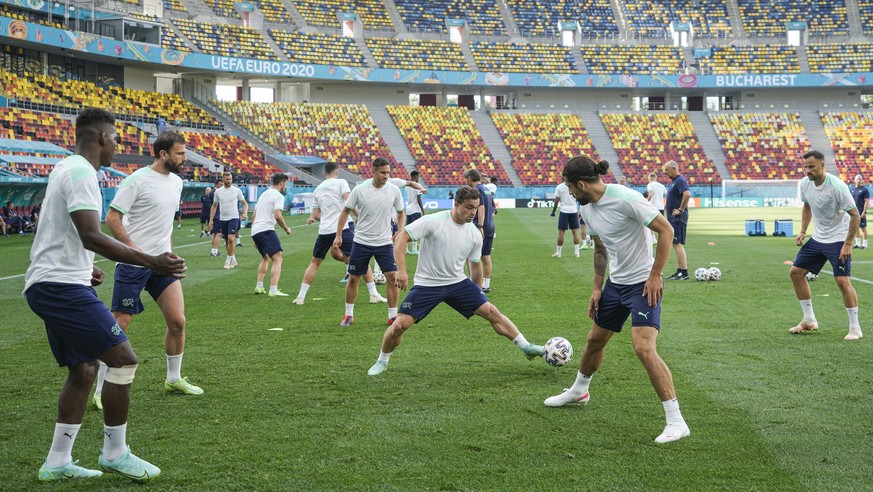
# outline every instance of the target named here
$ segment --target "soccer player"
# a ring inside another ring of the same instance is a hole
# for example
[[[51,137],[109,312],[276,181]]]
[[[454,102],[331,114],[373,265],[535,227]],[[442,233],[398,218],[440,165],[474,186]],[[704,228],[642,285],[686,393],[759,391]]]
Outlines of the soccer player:
[[[210,204],[210,211],[206,213],[208,218],[211,213],[212,220],[208,220],[207,227],[212,235],[211,244],[211,256],[215,257],[219,256],[219,241],[221,237],[220,218],[220,206],[214,208],[214,210]],[[216,191],[223,187],[223,180],[217,180],[213,189],[212,198],[212,202],[214,205],[215,191]]]
[[[510,339],[529,360],[543,355],[543,347],[529,343],[516,327],[512,321],[491,304],[478,285],[482,272],[480,262],[483,238],[479,229],[471,224],[479,208],[480,191],[468,186],[462,186],[456,191],[452,210],[435,213],[408,226],[396,236],[394,247],[394,254],[398,269],[395,281],[397,287],[406,291],[409,282],[404,251],[409,241],[421,240],[420,255],[414,278],[414,285],[405,298],[399,313],[384,335],[378,359],[368,371],[368,375],[375,376],[386,370],[392,353],[400,343],[406,330],[426,317],[438,305],[443,301],[469,320],[474,314],[488,320],[496,333]],[[470,260],[472,280],[464,275],[464,263]]]
[[[272,261],[269,297],[288,297],[288,294],[282,293],[278,288],[278,284],[281,273],[282,261],[282,247],[275,229],[277,222],[288,235],[292,233],[286,224],[282,214],[285,202],[285,194],[288,178],[284,173],[277,173],[272,176],[272,187],[264,192],[257,202],[252,220],[252,239],[262,259],[258,267],[257,281],[254,294],[263,294],[268,292],[264,288],[263,281],[266,275],[269,264]]]
[[[248,210],[248,205],[240,189],[234,185],[231,172],[224,172],[223,177],[223,186],[213,192],[214,200],[212,207],[213,218],[220,209],[220,229],[225,241],[227,256],[224,268],[228,269],[235,268],[238,264],[235,257],[235,240],[239,232],[241,220],[247,218]],[[243,205],[242,217],[240,216],[239,207],[240,201]]]
[[[186,268],[184,260],[166,251],[157,257],[127,246],[102,233],[100,223],[102,200],[96,176],[97,169],[111,164],[120,140],[115,128],[115,119],[108,111],[88,107],[76,119],[76,153],[59,162],[51,172],[45,195],[41,224],[34,239],[25,280],[24,294],[31,309],[44,321],[50,347],[59,366],[67,368],[68,375],[58,398],[57,419],[50,451],[38,474],[39,479],[45,481],[99,477],[102,472],[78,466],[72,458],[72,448],[81,427],[89,393],[95,377],[96,360],[103,360],[109,367],[105,392],[104,425],[104,443],[98,461],[100,468],[139,481],[152,479],[160,473],[160,468],[132,454],[126,443],[126,432],[131,384],[135,376],[138,360],[127,338],[93,288],[104,281],[104,273],[92,263],[96,253],[112,260],[143,266],[164,275],[181,278]]]
[[[480,194],[480,200],[476,216],[473,221],[483,236],[482,254],[481,259],[483,274],[481,286],[484,293],[491,293],[490,285],[493,266],[491,258],[491,253],[495,231],[493,219],[493,198],[485,187],[481,182],[481,177],[478,171],[474,169],[469,169],[464,175],[468,186],[472,187],[478,190]]]
[[[209,234],[208,225],[210,221],[210,215],[213,200],[212,189],[211,187],[205,187],[204,193],[201,197],[200,227],[201,231],[199,237],[201,238]]]
[[[492,196],[496,195],[498,178],[494,177],[486,176],[483,184]],[[496,214],[496,208],[495,211]]]
[[[385,158],[378,158],[373,161],[373,177],[360,184],[351,192],[339,216],[333,247],[339,249],[344,241],[342,234],[351,210],[357,209],[358,213],[348,267],[349,278],[345,288],[345,314],[339,326],[350,326],[354,321],[354,305],[359,281],[369,268],[369,260],[374,257],[387,278],[388,322],[389,326],[397,316],[399,291],[394,281],[396,266],[392,244],[391,219],[396,210],[396,223],[399,229],[405,225],[405,210],[400,189],[396,186],[388,182],[390,174],[390,164]]]
[[[687,209],[690,198],[690,190],[686,178],[679,173],[678,164],[672,160],[665,163],[665,171],[672,181],[672,185],[667,194],[666,210],[668,219],[674,231],[673,238],[673,248],[676,254],[677,270],[673,275],[666,278],[669,280],[689,280],[686,252],[684,248],[688,218],[688,213]]]
[[[665,213],[665,205],[664,200],[667,193],[667,189],[664,185],[657,181],[658,174],[653,172],[648,175],[647,193],[648,192],[647,198],[659,211],[663,216]],[[657,244],[657,238],[655,238],[652,244]]]
[[[578,204],[576,200],[570,194],[567,184],[563,182],[556,186],[555,193],[555,199],[552,212],[550,214],[553,218],[560,206],[560,213],[558,223],[558,232],[556,252],[551,257],[561,258],[565,232],[568,228],[572,231],[574,243],[574,253],[575,257],[580,257],[580,242],[579,231],[580,225],[579,221]]]
[[[800,231],[796,238],[796,243],[801,248],[790,270],[790,277],[803,312],[803,320],[788,331],[794,335],[819,329],[811,301],[812,293],[805,275],[809,272],[818,274],[826,261],[830,262],[835,280],[841,293],[849,320],[849,330],[844,340],[858,340],[863,337],[859,321],[857,294],[850,281],[851,269],[852,242],[858,231],[861,217],[847,186],[835,176],[826,173],[824,157],[820,151],[810,151],[804,154],[803,166],[807,176],[800,182],[800,194],[803,205]],[[815,220],[815,230],[811,239],[803,244],[811,218]]]
[[[595,242],[593,289],[588,305],[588,315],[593,321],[579,365],[579,370],[573,386],[561,394],[545,399],[545,406],[556,407],[572,404],[586,404],[589,400],[588,385],[604,358],[606,346],[614,334],[619,333],[630,315],[631,319],[631,338],[636,354],[645,368],[666,413],[666,428],[654,441],[661,443],[671,442],[690,435],[690,431],[680,412],[670,371],[657,352],[656,341],[660,328],[660,306],[663,290],[662,271],[669,257],[673,229],[667,220],[640,193],[620,185],[606,185],[599,176],[608,174],[609,166],[605,161],[596,162],[585,156],[569,159],[562,174],[571,192],[582,206],[581,213]],[[652,258],[651,235],[646,230],[656,231],[662,238]],[[608,265],[609,277],[603,287]]]
[[[139,169],[122,181],[106,215],[105,222],[113,237],[128,246],[155,255],[172,250],[173,213],[182,192],[183,184],[179,175],[186,161],[185,138],[175,131],[160,134],[152,146],[156,160],[152,165]],[[149,269],[123,263],[116,264],[111,311],[120,328],[126,332],[134,315],[145,311],[139,295],[146,289],[161,311],[167,326],[164,340],[167,366],[167,375],[164,384],[165,391],[199,396],[204,391],[180,376],[185,340],[185,327],[184,298],[181,283],[176,277],[161,275]],[[98,409],[102,407],[103,383],[107,368],[105,364],[100,364],[93,402]]]
[[[334,248],[333,244],[336,236],[339,217],[350,194],[350,188],[346,180],[338,177],[339,172],[337,163],[329,162],[325,164],[324,175],[325,179],[316,189],[313,195],[313,205],[311,214],[307,221],[308,225],[319,220],[319,233],[314,246],[311,261],[307,268],[298,294],[293,303],[299,305],[304,305],[306,295],[314,279],[318,269],[329,251],[334,259],[348,265],[354,236],[352,224],[348,216],[342,230],[343,244],[338,248]],[[370,303],[383,303],[388,301],[377,292],[372,271],[368,268],[364,279],[370,295]]]
[[[418,189],[411,186],[406,187],[407,197],[407,204],[406,209],[407,221],[407,225],[411,224],[422,217],[425,213],[422,201],[422,192]],[[419,254],[419,242],[414,240],[411,244],[411,249],[406,252],[415,255]],[[420,173],[414,170],[410,174],[410,181],[416,183],[419,181]]]
[[[868,244],[867,220],[866,216],[870,195],[868,189],[863,185],[862,176],[859,174],[854,177],[854,186],[850,191],[860,216],[859,233],[856,237],[853,248],[868,249]]]

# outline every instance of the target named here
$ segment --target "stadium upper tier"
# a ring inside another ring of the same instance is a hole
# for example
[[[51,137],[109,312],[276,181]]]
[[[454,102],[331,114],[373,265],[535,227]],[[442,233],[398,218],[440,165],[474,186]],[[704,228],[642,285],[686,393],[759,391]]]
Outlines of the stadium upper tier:
[[[666,37],[671,22],[691,22],[695,29],[695,35],[699,37],[728,37],[732,35],[732,30],[725,2],[721,0],[698,0],[694,1],[684,0],[636,0],[620,2],[629,29],[642,37]]]
[[[496,162],[484,142],[468,110],[464,108],[437,107],[387,106],[388,111],[416,161],[416,166],[426,183],[433,183],[457,185],[465,183],[463,175],[466,170],[473,168],[499,178],[501,183],[509,182],[508,176],[500,163]]]
[[[367,177],[372,175],[371,162],[377,157],[383,157],[394,163],[394,158],[365,106],[346,104],[323,104],[257,103],[239,101],[235,102],[215,102],[218,106],[240,124],[249,129],[270,145],[283,153],[293,155],[313,155],[339,164],[352,173]],[[408,174],[402,166],[395,166],[391,173],[397,177],[408,178]]]
[[[364,57],[353,39],[317,33],[290,32],[281,30],[270,30],[269,33],[291,62],[318,64],[326,63],[335,65],[352,66],[365,66]]]
[[[806,22],[809,33],[814,35],[829,36],[843,36],[848,34],[849,30],[845,0],[737,0],[745,32],[749,36],[784,37],[787,22]]]
[[[569,48],[551,45],[498,43],[490,42],[477,42],[471,44],[472,54],[480,71],[488,71],[534,73],[580,73]]]
[[[379,0],[294,0],[293,3],[309,25],[335,27],[339,24],[337,14],[342,13],[356,13],[365,27],[371,29],[394,29],[384,4]]]
[[[851,72],[868,72],[873,71],[873,44],[867,43],[848,43],[844,44],[819,44],[807,46],[807,55],[810,68],[810,72],[816,73]]]
[[[569,158],[581,155],[587,155],[597,159],[597,154],[579,115],[560,113],[546,114],[507,113],[494,112],[491,116],[512,158],[512,165],[525,185],[548,185],[562,182],[562,169]],[[612,173],[603,178],[608,182],[615,182]]]
[[[701,67],[706,73],[741,74],[774,73],[800,73],[800,68],[795,47],[782,45],[757,45],[753,46],[712,48],[712,57],[699,59]]]
[[[706,156],[687,114],[607,114],[601,113],[600,116],[618,155],[621,169],[631,183],[648,183],[647,175],[651,172],[660,172],[665,162],[673,160],[680,164],[682,173],[692,185],[719,184],[721,179],[713,164]]]
[[[405,40],[382,38],[367,38],[366,44],[378,65],[383,68],[422,70],[468,71],[468,67],[459,44],[447,41],[431,40]]]
[[[865,34],[873,34],[873,0],[856,0],[859,8],[859,15],[862,28]]]
[[[812,147],[797,113],[726,113],[716,114],[710,113],[709,118],[712,123],[720,142],[726,158],[725,164],[731,174],[730,179],[740,180],[749,179],[796,179],[800,174],[802,155]]]
[[[185,19],[178,18],[173,21],[177,28],[203,52],[225,56],[270,60],[280,60],[275,52],[265,41],[259,30],[228,24],[199,23]]]
[[[680,73],[684,56],[678,48],[665,46],[614,46],[594,45],[594,46],[581,46],[581,54],[589,72],[593,74],[675,74]]]
[[[835,153],[835,163],[839,171],[842,180],[848,182],[857,174],[861,174],[867,181],[873,174],[873,154],[870,149],[873,148],[873,112],[857,113],[822,113],[821,118]]]
[[[472,34],[505,34],[506,28],[495,0],[432,0],[425,2],[418,0],[394,0],[397,8],[407,28],[414,31],[424,31],[445,32],[447,19],[465,19]]]
[[[567,21],[580,21],[579,27],[584,37],[613,36],[618,35],[618,29],[609,0],[507,0],[507,4],[522,35],[529,36],[549,36],[559,32],[557,26],[558,22]]]

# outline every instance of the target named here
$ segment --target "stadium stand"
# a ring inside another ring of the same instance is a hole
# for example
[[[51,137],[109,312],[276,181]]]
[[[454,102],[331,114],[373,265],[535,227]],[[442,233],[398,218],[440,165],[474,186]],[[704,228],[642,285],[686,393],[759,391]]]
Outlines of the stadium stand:
[[[787,22],[800,21],[807,22],[807,28],[810,34],[821,36],[846,36],[849,31],[846,6],[844,0],[808,0],[801,2],[793,0],[738,0],[739,9],[745,32],[748,36],[781,37],[785,35]]]
[[[651,74],[676,74],[681,72],[682,61],[684,57],[678,48],[672,47],[651,45],[627,46],[582,45],[581,50],[582,57],[590,73],[595,74]]]
[[[0,69],[0,89],[9,99],[65,107],[74,107],[73,103],[34,82],[26,76],[20,76],[2,69]]]
[[[480,71],[535,73],[544,73],[548,74],[571,73],[579,74],[579,70],[569,48],[554,45],[501,43],[491,42],[474,42],[470,47]]]
[[[337,14],[347,12],[356,12],[364,27],[368,29],[386,29],[393,30],[393,25],[383,3],[379,0],[294,0],[297,9],[309,25],[335,27],[339,25]]]
[[[240,17],[234,9],[232,0],[203,0],[203,2],[211,8],[218,16],[227,18],[240,19]]]
[[[187,46],[185,42],[179,37],[173,29],[165,26],[161,31],[161,46],[164,48],[182,51],[189,51],[196,50],[196,48],[191,46]]]
[[[839,44],[820,44],[810,45],[806,47],[809,66],[812,73],[868,72],[873,71],[873,44],[867,43],[844,43]]]
[[[279,60],[278,56],[264,40],[261,34],[255,29],[226,24],[212,24],[200,23],[180,18],[171,20],[181,32],[202,51],[206,53],[226,56],[270,60]]]
[[[0,137],[0,169],[22,176],[31,177],[47,177],[56,162],[71,154],[68,150],[47,142],[11,139]]]
[[[405,40],[382,38],[367,38],[366,43],[372,55],[381,68],[420,70],[469,71],[468,67],[459,44],[454,42],[437,40]]]
[[[578,21],[583,37],[609,37],[618,35],[618,29],[609,0],[583,0],[579,1],[565,0],[508,0],[507,4],[513,15],[514,20],[524,36],[540,37],[560,34],[557,29],[557,23],[563,21]]]
[[[651,114],[601,113],[600,116],[619,158],[619,163],[623,173],[633,185],[648,183],[647,174],[654,171],[660,173],[665,162],[673,160],[679,163],[681,172],[691,185],[715,184],[720,184],[721,178],[713,164],[706,156],[687,114],[675,114],[669,113]]]
[[[377,157],[384,157],[392,163],[396,162],[365,106],[348,104],[327,104],[255,103],[242,101],[230,102],[219,101],[214,103],[281,153],[292,155],[312,155],[337,163],[350,172],[368,178],[372,176],[371,162]],[[395,177],[408,178],[408,172],[401,166],[392,166],[392,173]]]
[[[752,46],[730,47],[712,47],[712,58],[698,58],[702,70],[706,73],[732,74],[785,73],[800,73],[800,67],[795,47],[780,45],[754,45]]]
[[[512,165],[525,185],[547,185],[561,183],[563,166],[569,158],[581,155],[587,155],[599,159],[581,119],[578,115],[562,113],[551,113],[533,114],[525,113],[493,112],[491,116],[512,157]],[[611,173],[603,178],[607,182],[615,182]]]
[[[451,18],[465,19],[471,34],[480,35],[505,35],[506,29],[499,10],[495,0],[432,0],[424,3],[418,0],[395,0],[396,6],[407,28],[412,31],[425,31],[444,32],[446,27],[445,20]]]
[[[291,62],[322,64],[326,63],[343,66],[354,66],[358,67],[367,65],[363,55],[352,38],[316,33],[291,32],[280,30],[271,30],[268,32]]]
[[[179,12],[188,12],[187,8],[178,0],[162,0],[165,9],[174,11]]]
[[[843,181],[848,182],[857,174],[862,174],[867,182],[873,174],[873,155],[870,151],[873,146],[873,112],[868,111],[859,113],[839,112],[828,112],[820,115],[829,139],[835,153],[835,163]]]
[[[859,15],[862,28],[864,33],[867,35],[873,34],[873,0],[856,0],[859,8]]]
[[[636,33],[642,37],[668,37],[670,22],[690,22],[695,30],[695,36],[703,38],[711,37],[718,38],[731,37],[732,31],[728,13],[724,2],[720,0],[696,0],[692,2],[687,0],[633,0],[620,3],[629,30]]]
[[[731,174],[731,179],[739,180],[748,179],[798,179],[802,176],[800,163],[803,155],[811,146],[799,116],[795,113],[710,113],[709,118],[718,137],[726,157],[725,164]]]
[[[454,107],[434,107],[388,106],[388,111],[416,161],[416,166],[426,183],[433,184],[459,185],[465,183],[463,175],[466,170],[474,168],[497,177],[504,183],[508,183],[509,179],[501,165],[495,161],[484,142],[467,109]]]
[[[20,9],[4,3],[5,4],[0,5],[0,16],[57,28],[62,29],[66,28],[62,22],[49,21],[46,16],[28,9]]]
[[[263,181],[267,181],[271,174],[282,171],[266,162],[265,153],[239,137],[226,134],[190,132],[182,132],[188,146],[207,156],[214,161],[225,166],[226,169],[236,174],[250,174],[256,176]]]

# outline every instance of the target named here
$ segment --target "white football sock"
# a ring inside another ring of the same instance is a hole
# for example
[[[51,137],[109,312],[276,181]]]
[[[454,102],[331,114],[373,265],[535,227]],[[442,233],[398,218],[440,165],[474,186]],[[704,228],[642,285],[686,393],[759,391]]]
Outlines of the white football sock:
[[[591,380],[593,376],[586,376],[580,372],[577,372],[577,376],[575,382],[569,390],[575,394],[583,395],[588,391],[588,387]]]
[[[172,383],[181,379],[181,375],[180,374],[183,354],[176,355],[172,355],[166,354],[167,366],[167,380]]]
[[[380,351],[380,354],[378,358],[378,361],[388,363],[391,356],[393,352],[386,353]]]
[[[561,255],[563,246],[556,246],[556,253]]]
[[[354,303],[351,304],[347,303],[345,305],[345,315],[349,316],[353,316],[354,307]]]
[[[679,408],[678,399],[674,397],[674,399],[663,401],[662,404],[664,408],[666,416],[666,424],[677,424],[686,425],[683,417]]]
[[[807,300],[799,300],[803,313],[803,317],[804,321],[815,322],[817,321],[813,310],[812,303],[811,299]]]
[[[867,246],[868,248],[868,240],[866,239],[865,238],[862,242],[862,247],[866,248]]]
[[[398,307],[392,307],[394,308],[389,307],[388,310],[388,318],[396,318],[398,314]]]
[[[256,282],[256,289],[263,289],[264,286],[263,281],[258,281],[260,282]]]
[[[310,287],[310,285],[305,283],[301,283],[300,291],[299,292],[297,296],[297,298],[301,299],[305,298],[306,295]]]
[[[580,252],[580,244],[574,244],[574,253],[577,254]]]
[[[271,285],[269,289],[269,291],[271,294],[275,294],[279,289],[278,290],[278,285]]]
[[[82,424],[72,424],[56,423],[54,434],[50,451],[46,459],[46,465],[49,467],[59,467],[67,464],[72,461],[72,448],[81,425]]]
[[[517,337],[512,340],[512,341],[518,348],[522,349],[529,343],[526,339],[523,334],[519,334]]]
[[[126,440],[126,429],[127,423],[117,426],[108,426],[104,425],[104,435],[103,456],[104,460],[112,461],[120,457],[127,451]]]
[[[849,329],[860,329],[858,307],[852,308],[846,308],[849,320]]]
[[[379,295],[378,291],[377,291],[375,282],[370,282],[372,283],[367,283],[365,284],[369,292],[369,296],[374,296]]]

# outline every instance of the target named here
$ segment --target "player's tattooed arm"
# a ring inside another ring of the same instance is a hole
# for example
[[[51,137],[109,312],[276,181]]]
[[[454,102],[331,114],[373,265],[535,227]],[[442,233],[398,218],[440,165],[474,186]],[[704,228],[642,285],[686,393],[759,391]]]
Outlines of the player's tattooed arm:
[[[605,246],[602,242],[599,237],[595,235],[596,236],[592,236],[595,244],[594,255],[594,279],[595,287],[598,288],[602,287],[605,276],[608,263],[608,254]]]

